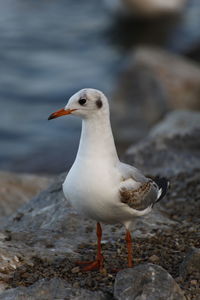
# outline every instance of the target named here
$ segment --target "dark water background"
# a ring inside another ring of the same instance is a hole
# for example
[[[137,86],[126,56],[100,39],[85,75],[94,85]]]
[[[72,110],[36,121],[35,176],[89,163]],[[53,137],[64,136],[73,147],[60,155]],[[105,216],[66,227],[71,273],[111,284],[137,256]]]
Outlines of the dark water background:
[[[174,20],[164,19],[154,22],[145,22],[137,21],[125,23],[119,22],[104,7],[103,1],[95,0],[36,0],[0,0],[0,106],[1,110],[0,123],[0,169],[28,172],[54,173],[66,170],[72,164],[77,150],[80,131],[80,121],[72,117],[49,122],[47,118],[50,113],[64,106],[71,95],[79,89],[86,87],[92,87],[101,89],[110,96],[116,84],[118,75],[129,52],[135,46],[141,44],[159,45],[172,51],[186,54],[199,61],[200,37],[200,0],[191,0],[182,17]]]

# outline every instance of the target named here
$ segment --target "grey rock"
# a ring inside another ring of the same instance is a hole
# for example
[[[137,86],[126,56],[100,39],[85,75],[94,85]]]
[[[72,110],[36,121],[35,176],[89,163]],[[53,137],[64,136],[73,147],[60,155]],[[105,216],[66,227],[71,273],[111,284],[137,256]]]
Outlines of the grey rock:
[[[198,274],[198,277],[200,277],[200,249],[194,248],[192,248],[187,254],[185,258],[181,264],[179,269],[179,273],[181,277],[185,278],[189,275],[193,274]]]
[[[77,289],[72,287],[65,281],[58,278],[54,278],[50,280],[43,279],[28,287],[20,287],[7,290],[0,294],[0,300],[23,300],[27,299],[32,300],[65,300],[63,299],[72,300],[80,300],[84,299],[91,300],[95,299],[98,300],[104,300],[109,299],[101,292],[93,292],[88,290],[82,289]]]
[[[49,188],[41,193],[19,209],[16,213],[11,216],[4,225],[4,229],[13,241],[21,241],[28,246],[38,249],[48,248],[51,253],[64,254],[69,253],[73,254],[74,249],[76,249],[77,245],[86,240],[91,242],[95,237],[95,233],[93,233],[93,228],[95,228],[95,224],[92,220],[85,219],[78,215],[75,210],[71,207],[69,203],[64,197],[62,189],[62,184],[66,175],[67,174],[61,174]]]
[[[125,160],[142,170],[147,174],[166,176],[171,177],[183,173],[193,175],[200,167],[200,151],[199,153],[200,145],[200,113],[188,111],[175,111],[166,116],[166,118],[152,129],[148,137],[137,144],[130,147],[125,156]]]
[[[47,177],[35,175],[27,174],[18,174],[4,171],[0,171],[0,200],[1,198],[0,205],[0,217],[8,216],[13,213],[23,204],[27,202],[34,196],[43,190],[46,189],[53,179],[52,177]]]
[[[126,145],[131,141],[136,142],[146,135],[151,127],[161,120],[166,113],[172,110],[179,109],[200,110],[200,103],[199,99],[200,93],[200,69],[199,65],[180,56],[172,54],[160,49],[147,47],[139,47],[127,61],[116,88],[113,94],[112,109],[114,113],[113,123],[117,133],[116,136],[120,142]]]
[[[114,287],[114,295],[117,300],[185,300],[183,293],[180,288],[175,281],[168,272],[161,267],[157,265],[151,264],[142,264],[144,265],[139,265],[134,268],[121,271],[117,274]]]
[[[175,111],[170,113],[166,116],[164,120],[155,125],[150,132],[150,136],[162,138],[162,137],[167,138],[172,138],[177,135],[184,136],[190,135],[190,134],[192,130],[200,128],[200,113],[198,112],[186,110],[177,110]]]

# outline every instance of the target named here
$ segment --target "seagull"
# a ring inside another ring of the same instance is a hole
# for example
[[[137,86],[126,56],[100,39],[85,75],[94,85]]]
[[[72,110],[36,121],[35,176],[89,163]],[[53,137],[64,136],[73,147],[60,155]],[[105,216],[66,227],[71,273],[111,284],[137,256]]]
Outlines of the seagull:
[[[104,267],[104,260],[101,247],[102,232],[101,223],[113,224],[120,223],[125,226],[126,231],[125,240],[127,245],[128,259],[128,267],[133,267],[132,256],[132,240],[130,231],[133,223],[136,218],[148,214],[152,209],[155,203],[162,199],[166,193],[168,185],[168,181],[164,178],[157,177],[153,179],[144,176],[138,169],[119,160],[115,145],[110,122],[109,103],[107,98],[101,91],[90,88],[86,88],[79,91],[72,96],[65,107],[51,114],[48,119],[50,120],[65,115],[73,115],[82,118],[82,131],[78,150],[76,158],[63,184],[63,190],[65,197],[77,211],[85,216],[94,220],[97,222],[96,230],[97,238],[97,255],[94,261],[79,262],[83,264],[82,270],[87,271],[98,269],[101,271]]]

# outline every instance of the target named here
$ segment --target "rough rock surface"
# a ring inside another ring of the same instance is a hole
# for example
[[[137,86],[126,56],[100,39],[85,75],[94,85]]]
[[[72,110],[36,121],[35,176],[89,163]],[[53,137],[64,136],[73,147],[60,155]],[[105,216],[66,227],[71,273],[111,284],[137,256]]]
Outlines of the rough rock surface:
[[[53,179],[48,177],[26,174],[18,174],[2,171],[0,173],[0,217],[3,217],[9,215],[14,212],[23,204],[25,203],[41,191],[47,188],[47,186],[51,183]]]
[[[128,60],[121,75],[116,91],[113,94],[112,111],[116,112],[113,121],[115,125],[117,136],[121,143],[130,144],[130,141],[134,142],[145,136],[153,125],[157,122],[169,111],[176,109],[181,109],[200,110],[200,103],[199,99],[200,93],[200,67],[192,62],[181,57],[156,48],[145,47],[138,48]]]
[[[125,159],[130,163],[141,169],[147,174],[167,176],[171,177],[183,173],[193,174],[194,170],[200,169],[199,165],[200,159],[200,151],[199,153],[200,145],[200,113],[189,111],[174,111],[166,116],[164,120],[154,127],[147,138],[137,144],[129,148],[126,154]]]
[[[199,279],[200,277],[200,249],[192,248],[187,254],[185,258],[181,264],[179,269],[180,271],[180,277],[181,275],[184,279],[185,278],[189,275],[194,274],[198,274]]]
[[[173,300],[185,300],[183,293],[180,288],[175,281],[169,274],[166,270],[157,265],[151,264],[143,264],[131,269],[126,269],[119,272],[116,277],[114,289],[114,295],[117,300],[164,300],[168,299]]]
[[[84,299],[91,300],[95,299],[98,300],[104,300],[109,299],[101,292],[92,292],[88,290],[82,289],[78,289],[74,288],[64,280],[58,278],[54,278],[50,280],[43,279],[28,287],[20,287],[3,292],[0,296],[0,300],[20,300],[24,299],[37,300],[59,300],[63,299],[72,300],[80,300]]]

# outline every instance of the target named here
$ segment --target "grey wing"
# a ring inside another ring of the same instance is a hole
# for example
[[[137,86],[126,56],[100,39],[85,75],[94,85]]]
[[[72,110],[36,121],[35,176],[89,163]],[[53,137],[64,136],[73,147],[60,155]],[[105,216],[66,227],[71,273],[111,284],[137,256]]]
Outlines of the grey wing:
[[[138,210],[143,210],[148,207],[152,206],[157,202],[161,200],[165,195],[169,186],[169,182],[166,178],[162,178],[156,177],[152,179],[144,176],[138,169],[134,167],[124,163],[120,162],[119,167],[118,165],[121,176],[120,193],[120,200],[132,208]]]
[[[122,180],[125,180],[131,178],[135,181],[141,183],[146,182],[150,179],[146,177],[136,168],[127,164],[120,162],[119,166],[118,166],[120,173],[122,176]]]
[[[140,210],[140,211],[145,209],[148,207],[153,206],[153,205],[157,200],[159,194],[159,190],[157,185],[156,184],[156,183],[149,179],[148,181],[140,184],[137,188],[132,187],[134,188],[127,187],[122,185],[120,189],[120,198],[121,202],[136,210]]]

